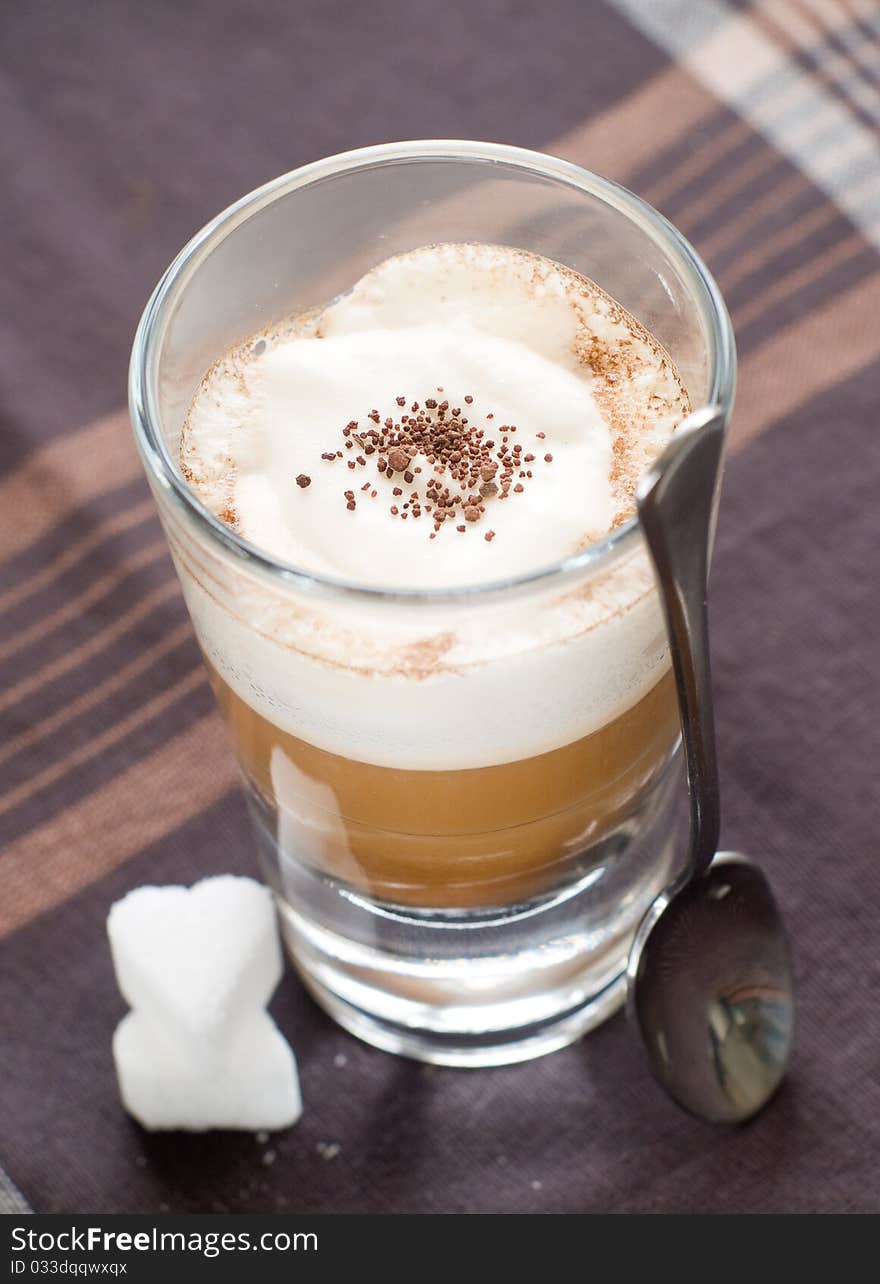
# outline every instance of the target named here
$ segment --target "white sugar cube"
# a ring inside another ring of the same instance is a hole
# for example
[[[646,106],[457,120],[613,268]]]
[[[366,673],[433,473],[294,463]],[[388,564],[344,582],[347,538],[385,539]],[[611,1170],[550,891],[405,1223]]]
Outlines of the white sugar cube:
[[[113,1051],[123,1104],[147,1129],[182,1129],[200,1131],[212,1128],[275,1129],[290,1126],[302,1114],[299,1084],[294,1054],[264,1008],[283,972],[274,901],[266,888],[250,879],[222,875],[192,886],[140,887],[112,906],[108,919],[108,933],[119,987],[132,1008],[114,1034]]]
[[[129,1004],[172,1038],[220,1045],[231,1038],[242,1018],[265,1005],[283,973],[274,904],[269,889],[251,879],[227,875],[206,879],[190,888],[179,886],[146,886],[135,889],[111,907],[107,927],[118,985]]]
[[[218,1055],[215,1047],[171,1040],[138,1012],[130,1012],[117,1027],[113,1041],[113,1052],[122,1100],[126,1109],[148,1130],[179,1129],[202,1131],[216,1128],[272,1131],[290,1126],[299,1119],[302,1109],[296,1062],[292,1051],[267,1012],[261,1010],[241,1020],[235,1039]]]

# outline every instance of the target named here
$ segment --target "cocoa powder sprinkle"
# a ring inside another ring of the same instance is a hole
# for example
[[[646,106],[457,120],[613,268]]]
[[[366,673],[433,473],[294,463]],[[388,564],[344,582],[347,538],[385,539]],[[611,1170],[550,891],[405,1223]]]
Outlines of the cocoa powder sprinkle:
[[[377,477],[393,480],[392,493],[396,500],[405,494],[400,481],[413,488],[401,509],[395,502],[388,511],[403,521],[410,515],[418,519],[424,509],[433,528],[428,537],[433,538],[451,518],[458,533],[465,533],[469,525],[480,522],[494,502],[524,491],[523,481],[533,478],[521,465],[533,462],[536,455],[524,452],[522,444],[510,444],[510,436],[518,431],[517,424],[502,425],[500,445],[461,414],[461,406],[433,396],[410,403],[410,412],[382,417],[375,406],[364,415],[372,426],[358,431],[358,420],[350,420],[341,430],[342,446],[351,451],[356,444],[363,451],[347,461],[348,469],[374,467],[370,457],[375,457]],[[322,452],[321,458],[331,462],[343,457],[343,449]],[[374,483],[366,482],[360,489],[374,499],[380,494]],[[349,510],[356,507],[353,491],[343,493]],[[406,407],[408,398],[402,393],[394,398],[400,411]],[[469,392],[460,398],[463,406],[472,406],[475,397]],[[312,479],[301,473],[296,483],[305,489]],[[489,543],[497,536],[492,529],[483,535]],[[548,453],[543,457],[548,464],[554,457]],[[484,419],[491,421],[494,413],[488,412]],[[543,440],[546,433],[535,434]]]
[[[406,470],[410,463],[410,456],[402,449],[396,447],[388,453],[388,465],[394,472],[402,472]]]

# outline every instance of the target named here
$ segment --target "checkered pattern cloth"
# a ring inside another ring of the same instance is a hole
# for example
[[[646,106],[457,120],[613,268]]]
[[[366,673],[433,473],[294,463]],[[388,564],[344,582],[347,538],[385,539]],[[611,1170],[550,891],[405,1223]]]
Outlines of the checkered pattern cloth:
[[[135,1211],[850,1212],[880,1209],[878,862],[877,556],[880,530],[880,10],[874,0],[545,0],[267,2],[99,0],[87,7],[35,0],[0,14],[5,305],[0,323],[0,1142],[0,1211]],[[109,1047],[121,1011],[102,925],[110,902],[141,882],[188,882],[212,872],[254,870],[252,845],[229,744],[214,707],[122,408],[128,347],[144,298],[175,251],[213,212],[258,183],[317,156],[398,136],[485,137],[547,149],[624,182],[671,217],[706,258],[731,306],[742,371],[712,584],[712,620],[727,843],[759,855],[775,884],[793,935],[801,1008],[791,1079],[769,1109],[744,1130],[718,1132],[680,1114],[652,1083],[621,1017],[569,1049],[522,1067],[465,1073],[402,1062],[353,1041],[322,1015],[288,974],[272,1009],[299,1054],[306,1111],[298,1127],[272,1140],[273,1164],[252,1135],[146,1135],[120,1110]]]

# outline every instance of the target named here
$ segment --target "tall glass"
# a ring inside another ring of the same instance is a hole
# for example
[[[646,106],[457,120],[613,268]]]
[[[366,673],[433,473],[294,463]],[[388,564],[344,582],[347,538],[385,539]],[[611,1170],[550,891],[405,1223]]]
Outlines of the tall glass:
[[[678,780],[678,723],[663,621],[641,532],[634,518],[576,556],[519,577],[457,591],[390,591],[311,573],[269,557],[211,514],[188,488],[178,465],[177,447],[184,416],[205,372],[224,351],[277,320],[328,302],[390,255],[435,242],[494,242],[549,257],[592,279],[633,313],[665,346],[686,383],[694,408],[711,401],[730,412],[736,363],[729,320],[716,286],[686,240],[652,208],[610,181],[552,157],[494,144],[434,141],[373,147],[324,160],[283,176],[230,207],[195,237],[168,269],[144,312],[132,354],[130,397],[135,433],[216,694],[238,754],[264,872],[275,892],[289,953],[310,992],[344,1027],[385,1049],[440,1063],[483,1066],[525,1059],[563,1045],[610,1014],[621,1003],[627,950],[638,921],[676,862],[672,805]]]

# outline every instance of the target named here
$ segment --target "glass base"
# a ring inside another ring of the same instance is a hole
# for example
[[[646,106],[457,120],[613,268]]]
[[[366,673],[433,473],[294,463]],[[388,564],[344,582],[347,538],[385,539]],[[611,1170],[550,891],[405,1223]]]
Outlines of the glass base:
[[[624,1003],[626,989],[623,972],[601,992],[568,1012],[547,1020],[515,1025],[509,1029],[469,1035],[413,1028],[390,1019],[384,1019],[340,998],[337,993],[326,988],[297,961],[298,971],[308,990],[319,1004],[336,1022],[354,1036],[383,1051],[432,1064],[468,1068],[492,1067],[527,1061],[563,1048],[615,1013]],[[493,1016],[489,1009],[485,1015],[490,1022]]]
[[[379,901],[290,857],[275,842],[273,819],[252,796],[251,804],[265,866],[276,893],[283,936],[294,965],[313,997],[344,1028],[374,1046],[426,1062],[456,1066],[493,1066],[527,1060],[563,1047],[614,1013],[624,1001],[624,971],[634,933],[652,901],[670,880],[677,851],[674,817],[678,778],[676,755],[624,823],[588,848],[569,867],[568,880],[528,900],[497,907],[424,909]]]

